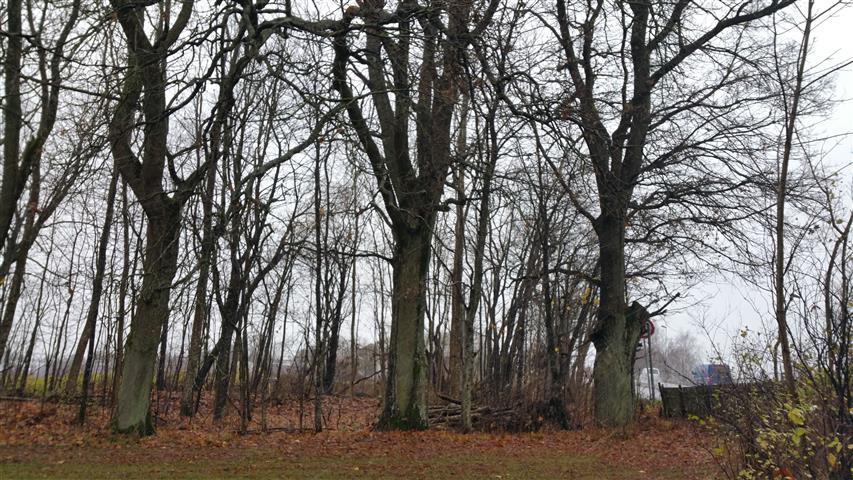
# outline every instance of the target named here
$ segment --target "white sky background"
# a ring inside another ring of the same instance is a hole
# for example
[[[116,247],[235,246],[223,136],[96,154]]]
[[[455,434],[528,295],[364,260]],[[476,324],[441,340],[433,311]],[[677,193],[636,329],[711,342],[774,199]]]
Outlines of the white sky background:
[[[745,327],[753,332],[762,331],[768,326],[773,326],[773,300],[768,293],[731,276],[715,275],[691,290],[685,300],[673,305],[672,313],[657,319],[657,333],[671,338],[679,332],[688,331],[696,337],[704,350],[702,358],[707,359],[712,356],[715,348],[720,349],[724,354],[729,353],[732,337]],[[813,31],[810,58],[815,61],[830,57],[837,63],[853,58],[853,3],[841,9],[831,18],[821,24]],[[825,123],[817,128],[816,134],[831,135],[853,132],[853,72],[853,67],[847,67],[835,76],[835,91],[830,96],[837,101],[841,100]],[[826,153],[825,164],[837,168],[843,168],[842,175],[844,185],[840,191],[849,209],[853,207],[853,136],[847,136],[828,145],[834,147]],[[833,2],[818,1],[816,6],[818,12]],[[711,328],[707,332],[699,324]]]
[[[698,339],[704,351],[702,357],[706,359],[716,346],[727,352],[730,338],[744,327],[757,332],[772,324],[772,299],[769,293],[734,278],[720,275],[708,279],[684,294],[688,296],[672,305],[671,313],[656,319],[656,335],[663,335],[671,338],[681,331],[689,331]],[[831,19],[820,24],[813,35],[812,59],[821,59],[831,56],[835,62],[853,58],[853,4],[839,10]],[[846,137],[827,154],[826,163],[840,167],[844,166],[845,195],[848,207],[853,207],[853,137]],[[837,104],[832,115],[818,130],[825,135],[853,132],[853,101]],[[375,340],[379,336],[374,326],[373,307],[365,297],[360,297],[358,308],[359,327],[358,342],[362,346]],[[288,345],[298,349],[302,339],[294,324],[306,320],[298,316],[308,311],[296,306],[309,304],[309,295],[302,298],[293,298],[291,306],[296,312],[288,321]],[[849,67],[835,76],[835,90],[831,96],[838,100],[853,98],[853,67]],[[366,276],[359,281],[361,289],[366,291],[365,282],[369,271],[367,265],[360,265],[358,274]],[[704,320],[706,326],[716,327],[707,334],[697,325]],[[835,0],[818,0],[818,11]],[[349,338],[348,319],[342,328],[342,337]],[[180,326],[176,323],[172,329],[173,335],[180,335]],[[386,290],[390,285],[390,276],[385,276]],[[339,12],[333,7],[333,18]],[[349,308],[348,301],[345,310]]]

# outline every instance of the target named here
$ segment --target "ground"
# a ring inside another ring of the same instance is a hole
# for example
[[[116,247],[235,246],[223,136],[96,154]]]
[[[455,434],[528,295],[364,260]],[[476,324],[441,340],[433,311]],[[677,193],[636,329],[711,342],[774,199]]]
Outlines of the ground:
[[[376,400],[334,397],[326,400],[327,430],[319,434],[299,431],[297,402],[270,408],[267,414],[269,433],[252,430],[247,434],[237,434],[237,418],[215,425],[204,415],[192,422],[180,419],[171,408],[162,408],[156,436],[140,439],[113,436],[106,431],[109,411],[96,406],[85,427],[72,426],[76,406],[48,403],[0,400],[0,478],[19,479],[42,478],[81,479],[112,478],[130,479],[237,478],[265,479],[298,478],[325,479],[341,478],[388,479],[407,478],[430,479],[715,479],[714,463],[709,452],[712,439],[688,423],[668,421],[646,414],[629,433],[589,428],[577,431],[553,431],[518,434],[477,433],[466,435],[447,430],[379,433],[370,431],[369,422],[378,407]],[[311,416],[304,416],[305,425],[311,425]]]

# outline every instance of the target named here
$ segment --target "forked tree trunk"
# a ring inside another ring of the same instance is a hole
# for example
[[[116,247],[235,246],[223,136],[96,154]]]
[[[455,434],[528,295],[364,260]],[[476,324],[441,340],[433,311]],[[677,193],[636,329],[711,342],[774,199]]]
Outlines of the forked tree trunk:
[[[413,232],[397,232],[393,261],[393,274],[392,315],[395,320],[392,324],[386,389],[382,414],[377,425],[377,429],[423,429],[427,427],[426,397],[427,382],[424,331],[426,278],[429,264],[431,231],[424,229]]]
[[[325,353],[325,359],[323,376],[322,381],[323,392],[331,395],[337,371],[338,353],[340,342],[340,332],[343,322],[343,305],[347,292],[346,288],[349,269],[352,266],[348,264],[336,265],[339,270],[339,289],[334,300],[331,312],[327,312],[328,332],[328,338],[324,347]]]
[[[237,281],[234,277],[239,278],[239,274],[232,273],[232,277],[229,281],[229,290],[222,312],[222,326],[220,339],[221,349],[216,356],[216,365],[214,375],[214,387],[215,391],[213,413],[214,420],[220,420],[224,415],[228,397],[231,369],[231,352],[233,340],[233,335],[239,321],[239,297]],[[196,377],[196,382],[200,389],[203,378]]]

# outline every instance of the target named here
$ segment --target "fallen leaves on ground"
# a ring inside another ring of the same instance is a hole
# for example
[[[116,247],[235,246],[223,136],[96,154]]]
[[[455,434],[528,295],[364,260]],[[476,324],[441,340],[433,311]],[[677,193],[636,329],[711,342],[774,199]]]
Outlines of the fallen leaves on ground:
[[[156,462],[203,467],[217,465],[211,477],[274,471],[285,460],[292,471],[312,472],[320,460],[334,460],[335,466],[330,477],[391,478],[437,478],[432,470],[452,471],[454,465],[462,470],[460,478],[488,478],[484,476],[464,476],[471,472],[491,475],[501,462],[526,462],[547,469],[550,459],[591,459],[588,465],[571,474],[564,472],[558,476],[568,478],[713,478],[713,460],[708,452],[712,439],[686,422],[664,420],[652,415],[641,418],[628,433],[596,428],[573,431],[553,431],[516,434],[484,433],[462,434],[448,430],[433,430],[421,432],[373,432],[369,424],[379,409],[379,400],[368,398],[331,397],[323,400],[327,411],[327,430],[318,434],[299,431],[299,406],[297,401],[270,407],[266,414],[268,427],[277,430],[260,434],[258,409],[249,434],[238,434],[239,419],[233,414],[217,425],[205,414],[189,420],[178,417],[176,408],[162,410],[156,435],[140,439],[113,435],[108,431],[109,409],[94,405],[85,427],[72,425],[77,406],[28,401],[18,402],[0,401],[0,464],[19,462],[65,464],[156,464],[150,475],[175,476],[166,470],[158,473]],[[622,476],[584,476],[582,470],[605,467],[614,472],[629,472]],[[303,426],[313,425],[311,414],[304,413]],[[551,474],[537,477],[532,469],[530,478],[547,478]]]

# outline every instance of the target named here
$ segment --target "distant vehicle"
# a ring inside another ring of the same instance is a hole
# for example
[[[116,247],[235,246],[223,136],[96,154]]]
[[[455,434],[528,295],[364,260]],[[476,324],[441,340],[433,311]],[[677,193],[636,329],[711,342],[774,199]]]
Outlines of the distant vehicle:
[[[661,378],[660,370],[656,368],[651,368],[651,374],[648,368],[642,368],[636,378],[635,392],[640,398],[648,400],[649,399],[653,400],[657,399],[657,386]],[[651,385],[650,382],[650,374],[651,376]]]
[[[642,368],[639,375],[637,379],[639,383],[649,384],[650,373],[648,368]],[[660,380],[660,372],[658,368],[652,368],[651,373],[652,385],[656,385]]]
[[[698,385],[721,385],[733,383],[730,368],[724,364],[701,364],[693,368],[691,372],[694,383]]]

